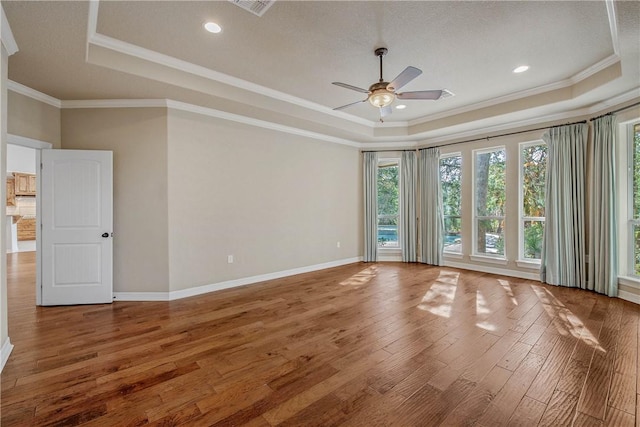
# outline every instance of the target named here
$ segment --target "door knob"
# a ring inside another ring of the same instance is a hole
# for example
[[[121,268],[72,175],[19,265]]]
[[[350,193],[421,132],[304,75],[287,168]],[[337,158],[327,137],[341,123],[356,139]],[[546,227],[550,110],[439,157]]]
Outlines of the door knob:
[[[101,236],[104,238],[108,238],[109,236],[109,234],[105,232],[105,234],[104,232]]]

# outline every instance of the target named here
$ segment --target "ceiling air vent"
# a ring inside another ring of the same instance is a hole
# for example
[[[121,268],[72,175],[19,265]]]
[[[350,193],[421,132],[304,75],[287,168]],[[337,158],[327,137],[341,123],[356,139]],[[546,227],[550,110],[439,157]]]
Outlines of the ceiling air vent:
[[[232,3],[260,17],[265,13],[274,2],[276,0],[228,0]]]

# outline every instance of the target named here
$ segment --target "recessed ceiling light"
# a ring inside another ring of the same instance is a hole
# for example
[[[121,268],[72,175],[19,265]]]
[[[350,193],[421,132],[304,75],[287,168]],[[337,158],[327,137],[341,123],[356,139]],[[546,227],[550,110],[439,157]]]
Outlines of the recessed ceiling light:
[[[222,30],[221,26],[216,23],[212,22],[208,22],[204,24],[204,28],[209,32],[214,33],[220,33]]]
[[[402,104],[397,105],[395,108],[401,110],[406,108],[406,105]]]
[[[526,65],[523,65],[519,66],[514,69],[513,68],[513,73],[521,73],[527,71],[529,68],[530,67]]]

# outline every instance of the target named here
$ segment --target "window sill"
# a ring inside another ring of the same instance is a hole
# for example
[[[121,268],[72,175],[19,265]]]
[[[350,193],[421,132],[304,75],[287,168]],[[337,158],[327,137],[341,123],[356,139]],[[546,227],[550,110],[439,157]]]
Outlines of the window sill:
[[[471,255],[470,258],[472,261],[488,263],[503,265],[506,265],[509,261],[505,258],[494,257],[478,255]]]
[[[443,258],[448,259],[463,259],[463,254],[459,253],[448,252],[444,252],[443,254]]]
[[[400,247],[378,247],[378,253],[385,253],[390,254],[401,253],[401,251],[402,251]]]
[[[523,268],[534,269],[539,270],[541,266],[541,262],[540,261],[522,260],[517,260],[516,263],[518,267]]]

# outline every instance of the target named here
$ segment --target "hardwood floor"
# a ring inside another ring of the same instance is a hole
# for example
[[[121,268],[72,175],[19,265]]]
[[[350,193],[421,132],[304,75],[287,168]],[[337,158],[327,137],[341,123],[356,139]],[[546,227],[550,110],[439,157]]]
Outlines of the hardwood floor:
[[[360,263],[171,302],[118,302],[108,305],[42,308],[34,306],[33,252],[8,255],[9,332],[15,348],[2,374],[1,425],[123,425],[372,426],[608,426],[635,426],[638,413],[638,327],[640,306],[584,291],[546,286],[537,282],[454,269],[402,263],[370,264]]]

